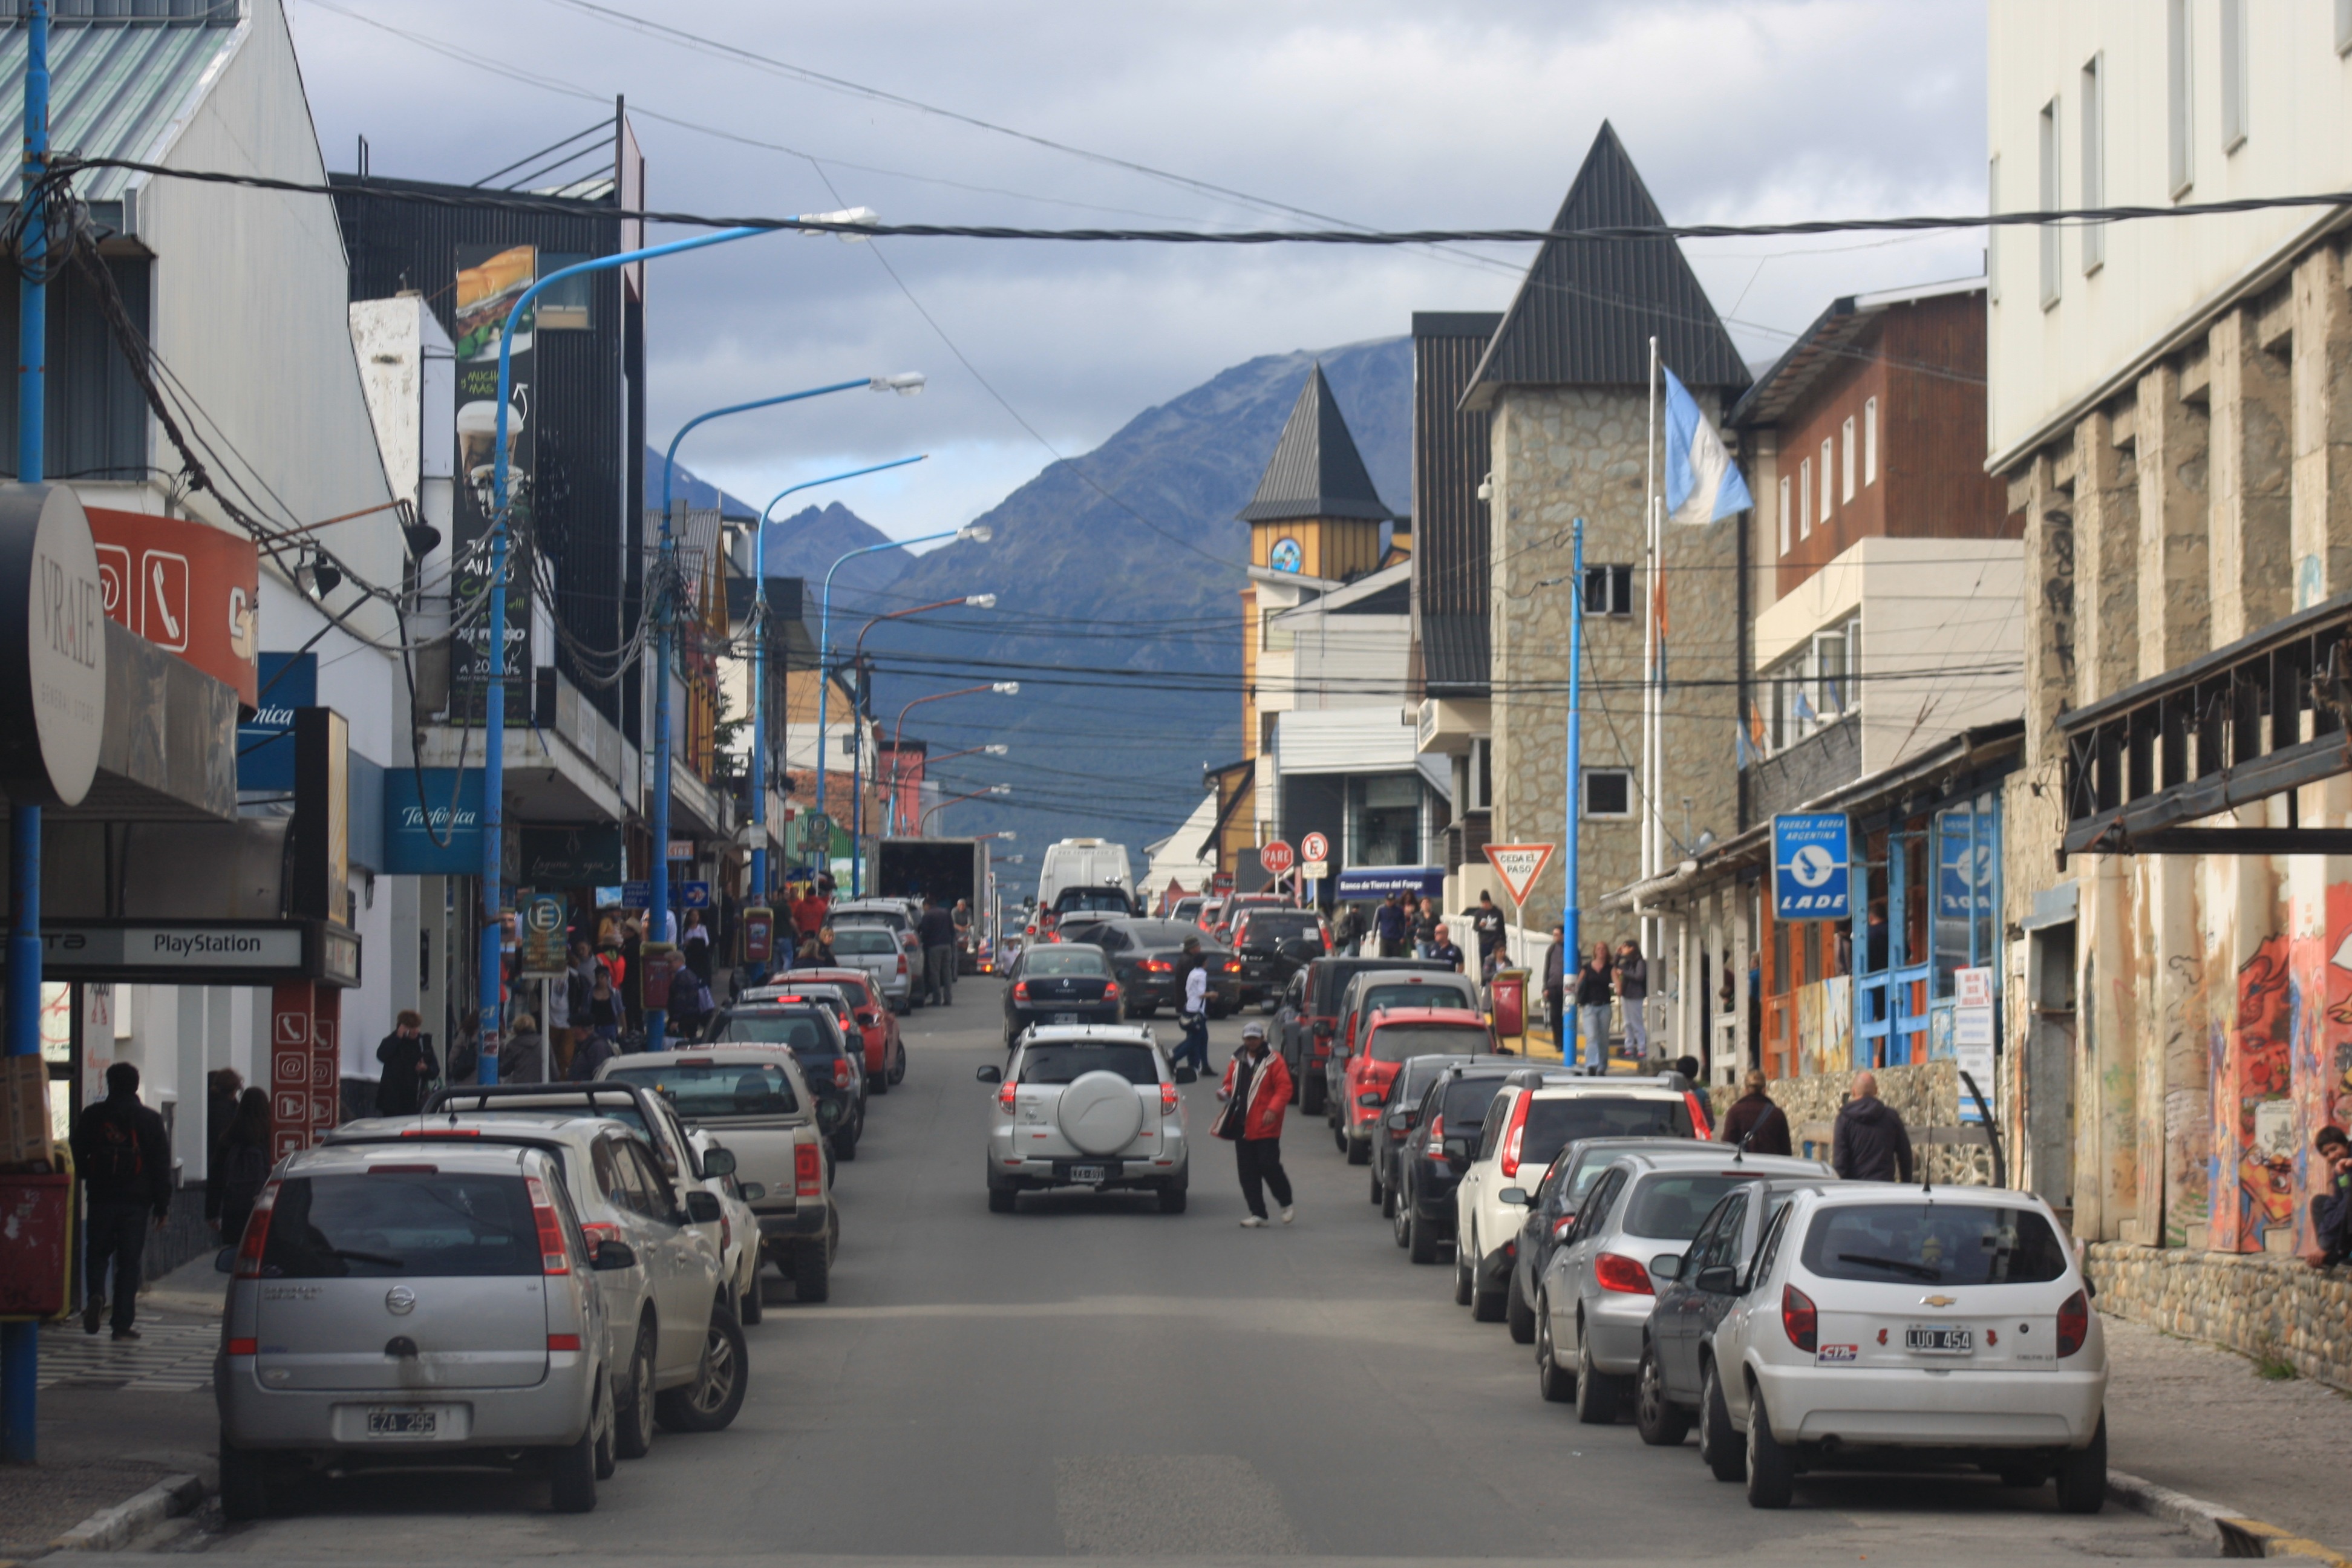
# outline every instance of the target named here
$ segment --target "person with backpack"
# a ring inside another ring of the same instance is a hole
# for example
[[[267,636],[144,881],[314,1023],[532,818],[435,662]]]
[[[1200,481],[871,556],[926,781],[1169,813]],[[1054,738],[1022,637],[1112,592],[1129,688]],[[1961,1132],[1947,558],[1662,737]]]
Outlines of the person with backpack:
[[[218,1237],[227,1245],[236,1245],[272,1167],[272,1136],[269,1094],[257,1086],[244,1090],[222,1144],[214,1227]]]
[[[106,1069],[107,1097],[84,1110],[70,1142],[77,1170],[85,1184],[88,1241],[82,1325],[86,1333],[96,1334],[104,1306],[110,1264],[113,1273],[112,1336],[117,1342],[141,1339],[134,1322],[145,1238],[150,1226],[160,1231],[168,1215],[173,1194],[169,1139],[160,1114],[139,1100],[140,1073],[134,1065],[118,1060]]]

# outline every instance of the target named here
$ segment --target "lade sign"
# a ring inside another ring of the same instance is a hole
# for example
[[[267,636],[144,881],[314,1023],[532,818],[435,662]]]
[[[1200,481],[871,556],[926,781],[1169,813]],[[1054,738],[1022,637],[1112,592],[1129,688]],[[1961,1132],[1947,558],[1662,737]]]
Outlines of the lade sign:
[[[89,521],[74,491],[62,486],[0,484],[0,785],[12,800],[28,805],[79,805],[93,781],[104,730],[106,676],[104,591]]]

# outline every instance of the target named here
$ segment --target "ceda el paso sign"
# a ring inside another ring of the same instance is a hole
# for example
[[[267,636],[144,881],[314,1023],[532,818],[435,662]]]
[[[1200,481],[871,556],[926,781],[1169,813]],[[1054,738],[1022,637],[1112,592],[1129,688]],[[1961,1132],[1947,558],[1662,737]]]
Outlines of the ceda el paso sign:
[[[29,805],[79,805],[92,784],[104,731],[107,684],[104,594],[90,526],[75,492],[62,486],[0,484],[0,785],[12,800]]]

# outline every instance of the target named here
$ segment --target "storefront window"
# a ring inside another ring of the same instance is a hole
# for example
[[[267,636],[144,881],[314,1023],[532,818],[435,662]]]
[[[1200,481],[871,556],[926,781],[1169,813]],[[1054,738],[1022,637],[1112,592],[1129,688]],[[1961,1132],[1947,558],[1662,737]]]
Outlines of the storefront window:
[[[1350,780],[1352,833],[1349,863],[1360,866],[1390,866],[1419,864],[1421,858],[1421,783],[1415,774],[1397,774]]]
[[[1942,1001],[1954,995],[1954,973],[1958,968],[1990,964],[1993,961],[1999,845],[1997,807],[1990,792],[1937,813],[1937,898],[1935,920],[1935,997]]]

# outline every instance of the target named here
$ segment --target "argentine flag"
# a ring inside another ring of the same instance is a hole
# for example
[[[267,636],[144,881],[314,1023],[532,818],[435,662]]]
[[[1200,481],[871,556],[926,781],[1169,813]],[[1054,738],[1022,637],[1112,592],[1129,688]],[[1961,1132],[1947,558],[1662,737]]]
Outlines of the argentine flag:
[[[1663,367],[1665,393],[1666,500],[1669,521],[1702,526],[1753,507],[1752,497],[1717,432],[1707,422],[1692,395],[1669,368]]]

